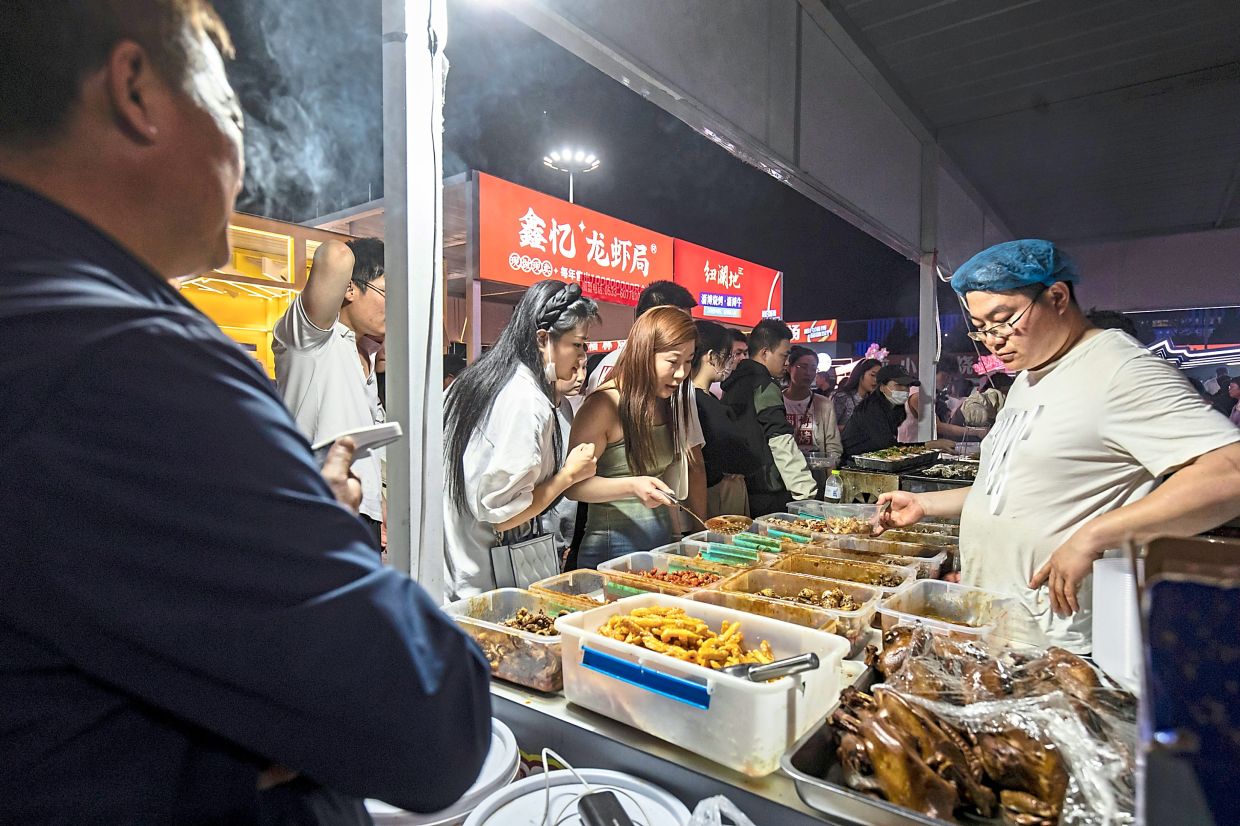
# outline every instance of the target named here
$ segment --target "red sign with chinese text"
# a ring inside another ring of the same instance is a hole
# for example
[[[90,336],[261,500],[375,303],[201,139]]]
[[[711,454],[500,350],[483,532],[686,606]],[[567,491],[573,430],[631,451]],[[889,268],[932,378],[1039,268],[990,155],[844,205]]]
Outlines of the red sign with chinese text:
[[[838,321],[834,319],[823,320],[803,321],[796,322],[786,321],[793,334],[792,342],[795,344],[832,342],[837,341],[838,331]]]
[[[745,327],[753,327],[764,318],[782,316],[782,272],[704,247],[675,239],[674,281],[688,289],[698,303],[691,314],[696,318],[721,321]]]
[[[624,344],[626,340],[603,340],[599,341],[592,341],[587,343],[587,350],[588,354],[607,353],[612,352],[620,348]]]
[[[594,299],[633,306],[648,282],[672,279],[673,259],[672,238],[503,180],[479,172],[479,230],[480,278],[528,287],[550,277],[581,285],[584,294]]]

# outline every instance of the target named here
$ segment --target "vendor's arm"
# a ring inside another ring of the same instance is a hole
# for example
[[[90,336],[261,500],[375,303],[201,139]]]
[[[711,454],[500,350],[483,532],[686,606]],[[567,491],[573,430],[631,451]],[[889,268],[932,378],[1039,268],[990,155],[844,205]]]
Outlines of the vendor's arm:
[[[604,503],[637,497],[650,508],[667,505],[674,492],[661,480],[649,476],[608,478],[596,475],[572,485],[568,490],[568,496],[575,501],[590,503]],[[571,430],[570,443],[573,449],[581,445],[592,445],[595,457],[601,457],[611,439],[612,431],[620,430],[618,409],[612,393],[604,389],[591,394],[576,415]]]
[[[355,261],[354,253],[345,243],[333,240],[325,242],[317,248],[305,288],[301,294],[301,301],[307,317],[318,328],[328,330],[338,317],[348,286],[351,280]]]
[[[39,554],[10,549],[8,576],[23,587],[9,593],[6,615],[30,641],[62,656],[65,668],[83,672],[116,697],[114,730],[124,731],[134,702],[192,737],[217,738],[253,761],[252,790],[262,770],[276,764],[346,795],[380,798],[412,811],[437,811],[464,793],[484,760],[491,726],[487,663],[475,645],[408,576],[382,566],[366,527],[333,497],[301,435],[255,363],[201,320],[138,323],[90,346],[61,381],[74,388],[6,446],[13,461],[7,482],[24,495],[16,508],[0,506],[9,537],[38,536]],[[72,502],[73,519],[50,519],[22,502]]]
[[[883,513],[881,528],[896,528],[915,524],[925,518],[960,518],[970,488],[962,487],[942,491],[923,493],[913,493],[905,491],[894,491],[881,494],[878,500],[880,506],[891,503],[891,508]]]
[[[1139,544],[1156,536],[1187,536],[1213,528],[1240,514],[1240,432],[1218,413],[1202,404],[1197,394],[1174,366],[1158,358],[1145,356],[1133,358],[1109,379],[1106,396],[1110,404],[1101,412],[1097,427],[1113,447],[1141,464],[1152,477],[1166,480],[1147,497],[1087,521],[1032,575],[1031,588],[1048,586],[1054,610],[1062,615],[1078,610],[1076,591],[1081,581],[1092,572],[1092,563],[1108,548],[1120,547],[1127,538]]]
[[[1080,610],[1076,593],[1081,581],[1092,572],[1092,565],[1107,549],[1121,547],[1128,539],[1138,545],[1160,536],[1191,536],[1216,527],[1240,515],[1240,442],[1206,453],[1175,473],[1149,495],[1131,504],[1100,516],[1084,524],[1066,543],[1056,550],[1031,581],[1030,587],[1036,589],[1048,584],[1053,608],[1061,615]]]

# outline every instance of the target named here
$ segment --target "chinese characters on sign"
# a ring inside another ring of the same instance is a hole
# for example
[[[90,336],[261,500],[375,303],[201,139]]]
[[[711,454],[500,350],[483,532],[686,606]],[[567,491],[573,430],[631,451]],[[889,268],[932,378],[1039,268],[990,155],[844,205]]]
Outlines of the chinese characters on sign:
[[[693,317],[725,320],[743,326],[752,327],[764,318],[782,316],[782,272],[697,245],[675,239],[674,281],[689,290],[700,305],[693,310]]]
[[[549,277],[580,284],[587,297],[634,306],[643,287],[653,280],[671,280],[673,247],[671,238],[485,174],[479,174],[479,263],[481,279],[530,286]]]
[[[820,320],[793,322],[786,322],[793,333],[793,343],[819,343],[836,341],[838,333],[838,322],[834,319]]]

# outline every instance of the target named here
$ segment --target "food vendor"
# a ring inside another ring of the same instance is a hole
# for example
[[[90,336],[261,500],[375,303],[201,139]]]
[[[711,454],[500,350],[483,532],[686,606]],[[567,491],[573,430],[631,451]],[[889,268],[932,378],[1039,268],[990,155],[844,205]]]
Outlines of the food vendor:
[[[970,333],[1017,375],[996,425],[983,442],[978,476],[973,487],[933,493],[888,492],[879,499],[892,505],[883,523],[903,527],[928,516],[961,518],[962,583],[1020,596],[1052,642],[1078,654],[1091,651],[1091,589],[1087,579],[1097,558],[1128,540],[1141,543],[1159,535],[1186,536],[1216,527],[1240,514],[1240,431],[1203,403],[1180,372],[1119,331],[1092,327],[1074,297],[1078,274],[1056,245],[1043,240],[1019,240],[996,245],[974,256],[957,270],[951,281],[975,330]]]

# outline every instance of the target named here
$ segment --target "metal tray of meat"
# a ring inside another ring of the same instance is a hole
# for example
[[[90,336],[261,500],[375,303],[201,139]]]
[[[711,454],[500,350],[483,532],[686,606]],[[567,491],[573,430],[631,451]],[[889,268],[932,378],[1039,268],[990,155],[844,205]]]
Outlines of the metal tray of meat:
[[[928,449],[922,453],[895,459],[886,459],[863,454],[852,457],[850,461],[854,466],[862,469],[892,473],[933,464],[939,460],[938,451]]]
[[[792,779],[802,800],[810,807],[840,822],[868,826],[957,826],[961,823],[972,824],[1001,824],[999,819],[964,818],[959,821],[946,821],[933,818],[850,788],[844,784],[837,756],[838,734],[829,721],[836,708],[832,709],[823,720],[793,745],[781,760],[781,769]],[[879,679],[875,669],[867,668],[853,685],[860,690],[869,692]]]

